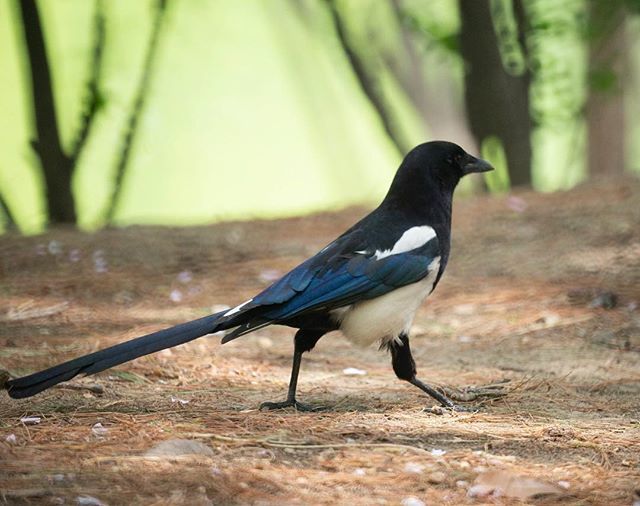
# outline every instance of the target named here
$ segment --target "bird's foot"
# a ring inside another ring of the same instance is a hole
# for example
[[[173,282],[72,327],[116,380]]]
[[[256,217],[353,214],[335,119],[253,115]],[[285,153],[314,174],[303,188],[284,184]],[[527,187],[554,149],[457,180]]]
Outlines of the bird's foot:
[[[506,385],[511,381],[507,379],[485,385],[473,386],[465,387],[460,389],[440,385],[434,388],[446,399],[447,403],[440,406],[425,408],[425,411],[437,414],[442,414],[448,411],[453,412],[471,413],[479,411],[479,405],[471,406],[462,406],[453,402],[464,402],[485,401],[499,398],[505,396],[510,392]]]
[[[510,379],[507,379],[484,385],[472,386],[465,387],[460,389],[451,387],[441,386],[438,389],[452,401],[463,402],[483,401],[488,400],[495,399],[506,396],[509,392],[508,386]]]
[[[262,411],[267,411],[290,408],[291,407],[297,411],[304,412],[311,412],[320,410],[321,408],[314,407],[307,404],[301,403],[294,399],[288,400],[290,399],[280,402],[264,402],[261,404],[259,409]]]

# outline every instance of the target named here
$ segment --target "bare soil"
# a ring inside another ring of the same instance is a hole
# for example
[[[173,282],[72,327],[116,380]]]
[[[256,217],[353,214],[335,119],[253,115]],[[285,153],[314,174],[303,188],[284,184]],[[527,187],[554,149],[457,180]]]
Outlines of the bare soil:
[[[411,504],[411,497],[429,504],[537,503],[631,505],[640,480],[640,185],[632,178],[591,183],[565,193],[545,195],[531,193],[458,199],[455,208],[452,257],[444,278],[416,318],[411,343],[422,380],[456,389],[500,382],[505,395],[495,399],[465,394],[475,412],[435,414],[425,410],[435,403],[415,388],[396,379],[385,351],[354,348],[336,332],[327,336],[304,358],[299,388],[299,399],[327,409],[313,413],[258,411],[260,402],[284,398],[290,369],[293,330],[272,326],[221,347],[215,335],[123,365],[93,377],[80,379],[19,402],[0,392],[0,501],[9,504],[81,504],[94,498],[105,504]],[[10,234],[0,237],[0,367],[16,376],[244,301],[333,238],[367,211],[351,210],[276,221],[256,221],[183,229],[132,227],[89,234],[58,227],[36,238]],[[491,471],[559,484],[565,493],[544,498],[473,497],[475,479]],[[195,440],[195,455],[146,456],[146,452],[164,440]],[[344,374],[347,367],[367,371],[364,375]],[[40,417],[36,425],[20,420],[25,417]]]

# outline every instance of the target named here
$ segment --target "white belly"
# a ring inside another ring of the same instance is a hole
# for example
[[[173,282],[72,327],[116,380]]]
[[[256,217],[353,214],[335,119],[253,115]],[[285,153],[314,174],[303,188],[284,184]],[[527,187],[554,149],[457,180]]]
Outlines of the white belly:
[[[408,333],[413,321],[416,311],[427,296],[432,290],[439,268],[439,257],[429,265],[429,274],[421,281],[397,289],[380,297],[356,303],[350,306],[338,309],[333,312],[334,317],[340,322],[340,329],[347,338],[356,345],[364,347],[378,341],[384,343],[394,339],[402,333]]]

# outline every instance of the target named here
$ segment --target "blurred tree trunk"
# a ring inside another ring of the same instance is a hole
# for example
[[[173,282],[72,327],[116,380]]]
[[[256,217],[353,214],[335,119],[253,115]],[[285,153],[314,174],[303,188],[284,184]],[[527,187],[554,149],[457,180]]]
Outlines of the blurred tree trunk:
[[[339,41],[357,80],[363,92],[371,104],[378,114],[385,132],[389,138],[397,148],[400,153],[404,153],[414,146],[405,146],[397,132],[392,118],[385,106],[385,101],[380,90],[375,81],[369,74],[366,68],[365,63],[351,43],[347,31],[347,29],[337,6],[336,0],[328,0],[328,5],[336,33]]]
[[[456,89],[448,85],[455,77],[449,68],[438,69],[438,75],[431,77],[431,83],[426,79],[424,74],[425,58],[429,57],[416,41],[417,33],[407,25],[402,0],[392,0],[391,4],[399,26],[406,59],[403,61],[395,55],[387,56],[387,63],[405,92],[420,115],[426,128],[434,139],[446,139],[455,141],[465,147],[469,151],[477,151],[476,143],[469,129],[464,105],[459,101]],[[421,38],[428,41],[425,35],[421,34]]]
[[[586,112],[588,135],[588,170],[591,175],[621,173],[625,167],[625,132],[624,91],[628,54],[628,47],[626,33],[626,10],[621,3],[608,0],[591,0],[589,16],[589,94],[586,107]]]
[[[6,228],[10,229],[14,227],[16,222],[15,221],[8,205],[0,192],[0,212],[4,215],[6,222]]]
[[[39,12],[35,0],[20,0],[19,4],[29,60],[32,89],[36,134],[36,139],[32,139],[32,146],[40,160],[43,171],[49,218],[50,222],[75,223],[76,219],[75,203],[71,189],[71,181],[73,165],[72,159],[66,155],[62,147],[58,127],[49,62],[46,51]]]
[[[148,93],[152,74],[152,66],[156,56],[161,31],[167,9],[168,0],[157,0],[152,25],[150,37],[142,67],[141,77],[137,89],[134,102],[128,120],[127,130],[124,136],[116,168],[116,172],[110,198],[104,213],[104,221],[109,224],[113,223],[117,209],[121,205],[123,184],[132,149],[138,129],[139,122]]]
[[[503,63],[500,51],[499,40],[494,27],[489,0],[458,0],[461,19],[460,44],[461,53],[466,65],[465,84],[465,99],[471,129],[479,145],[488,137],[495,136],[501,140],[506,155],[511,186],[527,186],[531,184],[531,134],[532,124],[529,105],[529,94],[530,74],[526,66],[519,74],[508,72]],[[524,36],[526,18],[522,0],[513,0],[513,10],[518,32],[518,41],[526,55]]]

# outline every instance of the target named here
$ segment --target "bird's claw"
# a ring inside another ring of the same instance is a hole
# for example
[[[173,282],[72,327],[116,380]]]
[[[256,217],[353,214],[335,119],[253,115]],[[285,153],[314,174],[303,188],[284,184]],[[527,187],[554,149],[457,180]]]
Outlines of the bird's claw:
[[[276,410],[280,409],[293,408],[297,411],[304,412],[311,412],[320,410],[321,408],[314,407],[307,404],[301,403],[295,400],[286,400],[279,402],[263,402],[260,406],[260,411],[269,411]]]
[[[439,390],[450,399],[453,401],[462,402],[469,402],[500,398],[508,394],[509,392],[508,383],[511,381],[507,379],[485,385],[471,386],[459,389],[450,387],[440,386]]]

